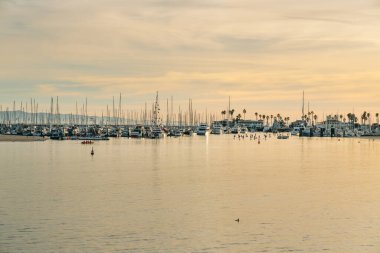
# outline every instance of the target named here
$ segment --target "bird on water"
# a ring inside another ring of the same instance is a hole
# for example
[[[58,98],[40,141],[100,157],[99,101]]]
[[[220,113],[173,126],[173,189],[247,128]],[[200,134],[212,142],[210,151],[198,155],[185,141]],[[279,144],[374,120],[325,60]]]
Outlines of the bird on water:
[[[93,157],[94,153],[93,147],[92,146],[91,154]]]
[[[239,223],[240,221],[239,217],[238,219],[234,220]]]

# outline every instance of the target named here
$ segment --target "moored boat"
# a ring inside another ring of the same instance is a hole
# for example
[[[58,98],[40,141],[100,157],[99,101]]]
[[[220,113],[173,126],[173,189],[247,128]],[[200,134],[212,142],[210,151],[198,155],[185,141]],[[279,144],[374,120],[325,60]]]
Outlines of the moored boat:
[[[197,131],[197,135],[202,135],[202,136],[206,135],[209,129],[209,126],[205,123],[201,123],[198,127]]]

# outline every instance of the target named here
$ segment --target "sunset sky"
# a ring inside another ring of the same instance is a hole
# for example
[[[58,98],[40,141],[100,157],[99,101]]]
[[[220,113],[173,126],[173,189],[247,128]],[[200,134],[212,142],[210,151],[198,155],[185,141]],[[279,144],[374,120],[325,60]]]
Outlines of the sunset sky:
[[[153,102],[156,90],[160,92],[161,104],[166,104],[166,98],[174,97],[175,104],[185,106],[188,99],[193,98],[194,107],[199,110],[220,111],[226,108],[231,95],[232,107],[239,111],[246,107],[249,116],[255,112],[270,113],[282,112],[293,117],[300,116],[302,89],[313,111],[320,113],[345,113],[355,108],[355,112],[366,110],[374,113],[380,110],[380,0],[230,0],[80,0],[0,0],[0,105],[10,107],[13,101],[27,101],[32,97],[47,108],[50,96],[60,96],[62,112],[74,112],[75,102],[82,103],[88,97],[91,111],[104,109],[121,92],[129,108],[138,108],[146,102]]]

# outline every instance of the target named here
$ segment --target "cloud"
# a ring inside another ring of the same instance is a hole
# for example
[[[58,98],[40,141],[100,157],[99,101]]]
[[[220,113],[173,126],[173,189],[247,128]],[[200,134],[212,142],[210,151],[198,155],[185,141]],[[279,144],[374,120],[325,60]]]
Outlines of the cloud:
[[[187,1],[159,0],[130,1],[126,0],[44,1],[0,1],[0,87],[10,96],[21,99],[26,96],[48,96],[53,93],[66,98],[91,96],[101,105],[112,96],[121,92],[130,96],[130,101],[137,105],[151,100],[154,92],[158,89],[163,98],[173,95],[181,102],[189,98],[210,102],[209,108],[218,108],[228,95],[232,95],[236,104],[262,108],[288,108],[297,105],[300,91],[305,89],[313,100],[322,104],[340,102],[346,105],[352,101],[362,104],[377,94],[378,68],[380,61],[380,36],[378,32],[380,21],[372,8],[378,1],[367,0],[361,1],[348,0],[326,1],[267,0],[210,1],[191,0]],[[4,95],[1,100],[10,101]]]
[[[299,16],[299,17],[294,16],[292,17],[290,16],[285,18],[296,20],[314,21],[326,22],[328,23],[332,22],[333,23],[337,23],[346,25],[349,24],[353,24],[353,22],[348,20],[341,19],[327,18],[309,17],[303,17]]]

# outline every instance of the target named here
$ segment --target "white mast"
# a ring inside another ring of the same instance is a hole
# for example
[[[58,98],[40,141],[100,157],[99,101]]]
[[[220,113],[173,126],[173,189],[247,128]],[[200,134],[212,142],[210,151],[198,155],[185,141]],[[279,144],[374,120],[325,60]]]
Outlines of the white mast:
[[[302,119],[303,119],[305,114],[304,113],[304,105],[305,107],[304,102],[304,92],[303,90],[302,104]]]

